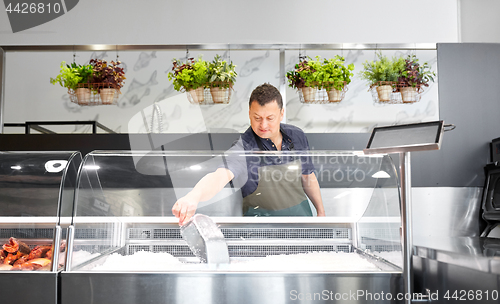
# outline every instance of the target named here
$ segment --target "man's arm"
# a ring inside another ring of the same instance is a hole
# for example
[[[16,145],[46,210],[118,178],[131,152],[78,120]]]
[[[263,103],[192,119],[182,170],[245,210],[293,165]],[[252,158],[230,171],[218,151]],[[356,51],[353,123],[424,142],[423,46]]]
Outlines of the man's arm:
[[[228,182],[234,178],[234,174],[229,170],[225,168],[218,168],[215,172],[205,175],[187,195],[177,200],[172,209],[172,213],[179,219],[179,225],[182,225],[188,221],[195,213],[199,202],[209,200],[222,190]]]
[[[317,211],[317,216],[325,216],[325,212],[318,181],[314,172],[308,175],[302,175],[302,184],[304,191],[307,195],[315,207]]]

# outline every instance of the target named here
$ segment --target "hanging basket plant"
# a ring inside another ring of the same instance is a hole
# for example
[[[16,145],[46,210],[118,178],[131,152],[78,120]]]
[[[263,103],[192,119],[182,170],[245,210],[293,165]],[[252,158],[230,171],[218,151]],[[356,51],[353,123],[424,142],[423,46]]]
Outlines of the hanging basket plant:
[[[229,63],[221,58],[219,55],[216,55],[212,62],[204,61],[201,56],[196,60],[189,58],[184,63],[174,58],[172,71],[168,73],[168,79],[173,82],[175,91],[187,92],[187,96],[190,103],[199,105],[220,104],[225,104],[229,103],[232,93],[237,74],[235,70],[236,66],[231,62]]]
[[[117,104],[119,94],[121,94],[120,89],[124,86],[125,74],[122,67],[120,67],[121,61],[107,63],[105,60],[91,59],[90,64],[93,68],[92,82],[89,85],[93,91],[99,94],[101,103],[106,105]]]
[[[88,105],[90,98],[90,89],[83,88],[82,85],[88,83],[92,77],[93,69],[91,65],[79,65],[75,63],[67,64],[63,61],[60,67],[60,73],[54,78],[50,78],[50,82],[55,85],[55,84],[59,84],[63,87],[67,88],[71,101],[77,104],[82,105]]]
[[[106,61],[100,60],[92,59],[88,65],[79,65],[75,63],[67,64],[63,61],[61,64],[61,69],[59,75],[55,78],[51,78],[50,81],[53,84],[59,84],[68,89],[68,93],[72,102],[82,106],[105,105],[117,104],[118,96],[126,78],[123,70],[120,66],[120,62],[111,61],[110,65]]]
[[[174,58],[172,61],[173,63],[172,71],[168,73],[168,79],[173,82],[174,88],[176,91],[187,92],[188,100],[194,104],[201,104],[205,102],[204,93],[204,89],[208,82],[208,63],[200,57],[196,60],[193,58],[188,58],[185,63]]]
[[[324,59],[323,63],[320,70],[319,79],[321,86],[321,88],[325,90],[327,97],[328,102],[332,103],[336,103],[341,102],[344,98],[347,91],[347,86],[351,81],[351,77],[353,76],[354,64],[345,65],[345,58],[338,55],[331,59]]]
[[[290,86],[298,91],[300,101],[304,103],[315,103],[317,100],[317,93],[319,84],[318,77],[319,71],[321,64],[318,59],[313,61],[310,57],[301,57],[299,63],[296,64],[294,70],[288,71],[286,75]]]
[[[427,62],[421,65],[415,55],[409,55],[405,60],[404,67],[398,79],[398,89],[401,94],[401,98],[403,103],[413,103],[419,101],[424,90],[424,87],[428,87],[430,81],[434,82],[434,78],[436,75],[431,69]]]
[[[298,90],[299,96],[299,100],[304,103],[314,103],[318,104],[337,103],[343,100],[347,91],[347,86],[351,81],[353,74],[354,64],[345,65],[345,59],[338,55],[333,58],[321,60],[319,56],[314,60],[309,57],[302,59],[299,63],[295,65],[295,69],[287,73],[287,77],[289,82],[289,86]]]
[[[209,81],[207,86],[210,90],[210,94],[212,99],[214,103],[225,104],[229,103],[232,93],[234,84],[236,80],[237,74],[235,70],[236,66],[232,62],[228,63],[227,61],[222,59],[219,55],[216,55],[211,63],[209,63],[208,72],[208,77]]]
[[[404,60],[402,57],[396,58],[394,57],[391,59],[378,52],[377,55],[378,60],[372,61],[367,61],[363,63],[363,70],[360,74],[360,78],[368,81],[370,86],[369,90],[375,103],[401,103],[401,96],[398,91],[397,87],[398,79],[404,66]]]

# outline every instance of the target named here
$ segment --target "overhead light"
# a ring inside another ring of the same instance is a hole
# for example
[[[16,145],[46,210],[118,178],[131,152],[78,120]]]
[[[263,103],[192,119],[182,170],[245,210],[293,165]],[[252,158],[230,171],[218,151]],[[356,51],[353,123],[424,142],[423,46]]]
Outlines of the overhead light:
[[[380,170],[382,171],[379,171],[372,175],[373,178],[390,178],[390,176],[387,172]]]
[[[11,166],[11,169],[16,170],[20,170],[23,168],[21,166],[17,165],[15,166]]]
[[[56,173],[60,172],[66,168],[68,161],[64,160],[50,160],[45,163],[45,167],[46,171],[52,173]]]
[[[100,166],[94,165],[86,165],[83,167],[87,170],[96,170],[100,169]]]
[[[297,165],[292,165],[288,166],[288,169],[291,170],[295,170],[299,169],[299,166]]]
[[[199,165],[193,165],[189,167],[191,168],[189,169],[194,170],[200,170],[203,168]]]

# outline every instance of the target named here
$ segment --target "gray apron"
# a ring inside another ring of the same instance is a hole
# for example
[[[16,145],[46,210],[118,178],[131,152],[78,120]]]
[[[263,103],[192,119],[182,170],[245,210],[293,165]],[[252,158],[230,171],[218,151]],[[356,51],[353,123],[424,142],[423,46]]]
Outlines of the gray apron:
[[[300,158],[288,163],[279,165],[259,166],[258,173],[259,180],[257,188],[253,193],[243,198],[243,214],[246,216],[312,216],[312,211],[302,186],[302,167]],[[264,150],[261,142],[256,138],[258,144],[260,149]],[[289,169],[290,165],[297,169]]]

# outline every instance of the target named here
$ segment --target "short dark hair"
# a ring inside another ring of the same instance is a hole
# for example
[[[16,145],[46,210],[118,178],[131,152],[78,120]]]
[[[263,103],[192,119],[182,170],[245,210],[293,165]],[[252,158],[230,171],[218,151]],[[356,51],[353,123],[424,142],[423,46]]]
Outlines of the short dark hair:
[[[272,85],[268,83],[263,83],[265,84],[260,85],[253,90],[250,97],[249,104],[249,108],[254,100],[260,105],[263,106],[271,102],[276,101],[280,110],[283,108],[283,104],[282,97],[278,89]]]

